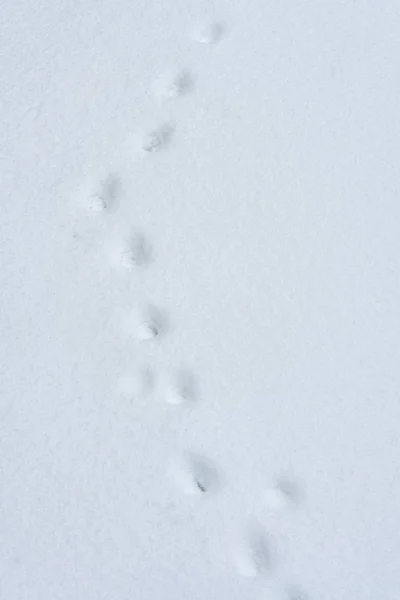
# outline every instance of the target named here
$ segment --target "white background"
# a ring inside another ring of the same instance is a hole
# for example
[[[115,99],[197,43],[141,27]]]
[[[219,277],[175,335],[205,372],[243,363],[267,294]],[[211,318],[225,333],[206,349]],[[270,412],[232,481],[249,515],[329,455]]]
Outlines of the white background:
[[[397,600],[400,592],[399,353],[399,101],[400,11],[397,1],[182,1],[4,0],[0,16],[0,175],[1,179],[0,410],[0,598],[10,600],[193,600],[274,599]],[[219,480],[214,490],[192,497],[168,471],[187,451],[211,461]],[[111,262],[111,249],[133,229],[142,230],[151,249],[149,265],[126,272]],[[130,337],[125,317],[138,305],[155,304],[166,318],[164,335],[147,344]],[[110,171],[119,181],[116,206],[103,214],[92,213],[79,206],[80,190]],[[252,526],[267,539],[272,559],[255,578],[242,577],[236,565]],[[179,367],[191,370],[196,386],[196,400],[178,407],[165,403],[165,383]],[[155,381],[153,393],[130,401],[120,392],[122,378],[146,365]],[[175,127],[169,144],[158,153],[140,153],[136,136],[165,122]],[[298,498],[276,513],[269,508],[266,490],[279,477],[287,477],[298,487]],[[187,94],[162,102],[156,82],[185,68],[194,82]],[[226,26],[220,41],[207,45],[196,41],[196,27],[221,20]]]

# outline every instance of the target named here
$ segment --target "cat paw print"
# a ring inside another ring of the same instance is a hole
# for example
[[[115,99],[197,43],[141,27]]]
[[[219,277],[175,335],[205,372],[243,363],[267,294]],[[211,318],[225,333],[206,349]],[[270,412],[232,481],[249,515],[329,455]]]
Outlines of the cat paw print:
[[[124,320],[124,328],[127,336],[131,337],[139,342],[151,342],[160,338],[166,333],[168,326],[168,320],[166,312],[152,304],[145,306],[140,306],[128,313]]]
[[[95,213],[106,213],[114,210],[117,206],[121,191],[121,185],[118,176],[112,172],[97,175],[92,175],[81,187],[78,193],[78,201],[81,206],[90,212]]]
[[[140,147],[143,152],[149,154],[157,153],[165,149],[170,143],[175,131],[175,126],[171,123],[164,123],[143,134],[140,140]]]
[[[169,73],[159,78],[155,85],[155,95],[162,101],[167,101],[176,99],[190,94],[194,89],[194,78],[192,72],[188,69],[182,69],[173,73]]]
[[[152,250],[148,239],[144,233],[138,230],[134,230],[124,236],[119,236],[115,239],[110,240],[106,246],[106,251],[110,265],[117,269],[128,271],[149,266],[152,261]]]
[[[274,513],[286,511],[297,506],[301,500],[301,491],[297,482],[292,478],[278,477],[271,485],[267,487],[264,493],[264,500],[267,510]]]
[[[169,380],[165,385],[164,394],[165,401],[169,404],[174,406],[185,405],[192,403],[197,399],[197,388],[195,379],[193,374],[190,370],[184,369],[179,369]]]
[[[190,496],[201,496],[207,494],[214,493],[220,488],[220,479],[216,468],[213,462],[203,456],[191,453],[186,453],[172,464],[170,471],[176,487],[184,494]]]
[[[201,24],[196,27],[193,33],[193,37],[196,42],[207,45],[215,44],[221,41],[225,36],[227,32],[226,24],[222,21],[217,21],[219,20]]]
[[[252,578],[270,574],[273,566],[273,543],[271,538],[261,526],[257,525],[250,525],[243,535],[241,540],[236,550],[235,557],[236,568],[239,574],[243,576]]]

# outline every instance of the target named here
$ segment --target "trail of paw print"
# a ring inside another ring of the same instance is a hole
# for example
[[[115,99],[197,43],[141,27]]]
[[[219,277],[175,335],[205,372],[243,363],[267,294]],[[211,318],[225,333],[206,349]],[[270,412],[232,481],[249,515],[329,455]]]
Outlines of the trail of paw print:
[[[279,565],[280,559],[275,553],[276,539],[276,530],[273,538],[270,527],[266,527],[259,522],[253,522],[245,528],[244,532],[241,536],[241,540],[236,546],[234,553],[234,558],[237,570],[240,575],[251,578],[260,577],[274,577],[274,572]],[[293,477],[277,477],[274,482],[266,487],[262,496],[264,507],[269,515],[275,518],[299,506],[302,496],[300,487]],[[278,584],[281,589],[278,596],[285,600],[306,600],[307,596],[297,585],[282,585],[278,580]]]
[[[253,523],[245,529],[245,533],[242,537],[241,549],[239,548],[236,561],[238,572],[243,575],[249,577],[255,577],[270,574],[272,569],[276,563],[273,550],[274,543],[271,535],[266,528],[259,523]],[[270,517],[272,516],[276,519],[279,515],[292,509],[298,504],[300,497],[299,485],[291,478],[278,477],[274,482],[266,487],[263,496],[263,504]]]
[[[149,304],[132,310],[125,320],[125,332],[139,342],[153,342],[160,340],[168,329],[168,319],[166,313],[159,308]],[[152,250],[145,235],[141,232],[136,231],[125,239],[120,239],[110,244],[108,253],[112,264],[116,267],[130,268],[148,266],[152,258]],[[151,155],[160,153],[168,147],[175,133],[176,128],[174,123],[166,121],[158,124],[136,137],[136,147],[145,154]],[[159,80],[155,87],[159,96],[163,99],[174,99],[189,93],[193,88],[193,77],[190,71],[185,68]],[[186,403],[194,398],[194,390],[193,379],[189,373],[181,370],[168,383],[163,393],[166,401],[170,404],[178,405]],[[129,373],[122,378],[123,382],[130,378]]]
[[[203,497],[217,493],[220,487],[220,475],[214,462],[203,456],[188,452],[172,462],[169,471],[176,487],[186,496]],[[233,557],[238,573],[247,577],[270,576],[276,562],[272,537],[261,525],[254,523],[246,527]],[[132,312],[126,320],[126,332],[140,342],[153,343],[166,333],[168,322],[164,312],[151,304]],[[148,265],[151,261],[151,253],[148,241],[142,232],[136,231],[110,245],[109,255],[113,266],[131,269]],[[87,208],[96,213],[110,213],[117,205],[119,190],[119,180],[113,173],[109,173],[87,188],[85,198]],[[120,393],[129,403],[146,398],[154,391],[155,379],[153,369],[147,367],[133,368],[122,377],[119,385]],[[197,397],[195,382],[191,372],[182,369],[175,372],[164,387],[163,398],[171,406],[178,407],[192,403]],[[290,480],[279,479],[265,490],[264,498],[267,510],[272,513],[282,512],[297,504],[299,497],[298,487]],[[156,154],[168,148],[176,131],[175,123],[162,122],[139,136],[139,148],[146,155]],[[157,83],[158,96],[164,101],[184,96],[193,89],[193,76],[189,70],[184,69]],[[201,44],[213,45],[221,41],[227,32],[224,22],[216,21],[197,28],[192,37]],[[289,600],[302,600],[306,597],[297,588],[287,587],[283,597]]]
[[[112,235],[109,230],[104,230],[104,223],[110,223],[107,218],[110,214],[115,213],[119,205],[121,196],[121,182],[115,171],[104,171],[92,173],[81,186],[77,193],[78,204],[92,216],[103,215],[103,219],[91,221],[95,224],[91,229],[86,226],[80,232],[76,227],[72,237],[77,241],[82,241],[86,243],[94,236],[98,240],[98,234],[102,232],[106,238],[101,244],[105,254],[104,258],[113,268],[129,271],[146,267],[153,261],[152,248],[144,232],[136,228],[125,235]],[[131,312],[125,320],[125,331],[141,342],[148,342],[160,337],[165,332],[168,321],[164,312],[149,303],[148,305]],[[129,373],[123,380],[129,379]],[[98,243],[96,248],[97,254],[99,249]]]
[[[247,578],[272,577],[279,563],[275,548],[276,544],[275,536],[258,521],[253,520],[244,527],[230,551],[232,562],[238,574]],[[185,453],[179,458],[174,460],[169,470],[174,484],[178,491],[188,496],[201,497],[212,495],[220,490],[221,478],[217,467],[209,458],[191,453]],[[273,488],[269,487],[269,492],[266,497],[268,509],[277,510],[287,509],[297,501],[298,495],[298,488],[293,481],[286,480],[279,480],[274,489],[274,494],[279,497],[280,503],[274,502],[273,506],[269,504],[270,493]],[[291,585],[284,588],[282,598],[289,600],[299,600],[306,597],[299,588]]]
[[[230,551],[232,562],[238,574],[247,578],[273,578],[280,561],[276,552],[276,537],[258,521],[252,521],[246,524]],[[190,453],[184,453],[181,457],[175,459],[169,469],[169,473],[177,490],[187,496],[197,498],[213,495],[219,491],[221,484],[221,478],[217,466],[206,457]],[[298,486],[290,479],[283,480],[279,479],[275,485],[268,488],[268,492],[265,496],[268,510],[281,511],[294,506],[299,497]],[[307,597],[297,586],[289,585],[282,590],[282,600],[302,600]],[[274,490],[274,503],[270,504],[269,500]],[[275,499],[279,498],[279,504]]]
[[[119,205],[121,194],[121,182],[117,174],[112,170],[95,170],[81,187],[78,193],[79,204],[90,213],[105,216],[115,212]],[[143,232],[136,230],[127,235],[107,240],[104,244],[107,260],[113,267],[131,270],[138,267],[148,266],[151,261],[152,253],[147,239]],[[160,339],[167,329],[167,320],[164,312],[151,305],[132,312],[125,322],[125,330],[137,340],[141,342],[153,342]],[[164,390],[163,396],[168,404],[176,406],[186,404],[194,400],[196,393],[193,376],[186,370],[181,369],[171,377]],[[156,154],[168,148],[176,129],[174,122],[162,122],[144,133],[139,137],[139,147],[146,154]],[[157,83],[160,96],[164,99],[171,100],[184,96],[194,89],[194,79],[192,72],[186,68],[182,68]],[[129,399],[146,396],[153,385],[153,378],[149,376],[149,370],[131,370],[122,377],[119,385],[121,393]],[[225,29],[221,22],[214,22],[197,28],[196,39],[202,43],[211,44],[221,40]],[[74,236],[76,240],[84,238],[81,233],[75,231]]]

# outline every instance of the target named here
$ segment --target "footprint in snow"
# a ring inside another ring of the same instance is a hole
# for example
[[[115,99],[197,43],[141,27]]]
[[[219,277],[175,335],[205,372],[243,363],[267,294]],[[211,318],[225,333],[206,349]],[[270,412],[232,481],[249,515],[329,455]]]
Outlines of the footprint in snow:
[[[267,509],[272,512],[281,512],[297,505],[300,501],[301,495],[299,486],[292,478],[278,478],[274,483],[274,484],[267,488],[264,494],[265,501]]]
[[[144,233],[137,231],[133,231],[127,235],[111,241],[107,246],[107,254],[111,265],[116,268],[120,268],[128,270],[140,267],[146,267],[151,261],[152,257],[152,253],[150,245]]]
[[[187,69],[183,69],[173,74],[163,75],[156,83],[155,92],[161,101],[175,99],[189,94],[194,89],[194,80],[191,72]]]
[[[167,384],[165,390],[165,398],[166,402],[172,405],[180,405],[190,403],[196,400],[196,385],[192,372],[186,369],[180,369],[170,380]]]
[[[203,24],[197,27],[194,33],[194,38],[197,42],[208,45],[215,44],[219,42],[225,37],[226,33],[226,25],[221,21],[214,21],[214,22]]]
[[[174,480],[177,486],[185,495],[194,496],[200,496],[204,494],[212,493],[217,491],[220,485],[218,473],[213,463],[204,457],[191,453],[184,455],[172,465],[171,471]]]
[[[286,589],[284,593],[283,600],[307,600],[308,596],[303,590],[296,586],[291,586]]]
[[[132,335],[137,341],[144,342],[151,342],[161,337],[166,331],[168,327],[168,320],[165,311],[151,304],[144,307],[138,307],[129,314],[125,319],[125,330],[127,335],[131,337]]]
[[[272,543],[269,537],[263,529],[257,525],[253,525],[246,531],[240,544],[236,552],[236,566],[239,573],[244,576],[252,578],[268,574],[273,566]]]
[[[140,147],[144,152],[149,154],[153,153],[157,153],[166,148],[169,144],[173,136],[175,129],[172,123],[165,123],[149,131],[143,135],[140,141]]]
[[[120,192],[120,182],[118,177],[113,173],[109,173],[96,177],[94,176],[90,177],[88,181],[83,184],[78,194],[80,204],[89,211],[96,213],[101,213],[108,212],[116,208]]]

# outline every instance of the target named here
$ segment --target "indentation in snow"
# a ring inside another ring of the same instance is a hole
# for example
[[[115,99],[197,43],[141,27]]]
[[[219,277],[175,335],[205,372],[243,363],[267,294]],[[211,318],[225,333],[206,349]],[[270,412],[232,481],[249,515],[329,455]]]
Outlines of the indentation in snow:
[[[148,153],[155,153],[165,149],[170,142],[172,138],[174,131],[174,126],[170,123],[165,123],[143,135],[140,145],[142,150]]]
[[[258,526],[252,526],[245,534],[243,541],[236,554],[236,563],[238,571],[241,575],[248,577],[256,577],[265,574],[269,572],[272,564],[271,545],[270,541],[262,528]]]
[[[307,600],[307,595],[303,590],[296,586],[291,586],[286,589],[284,593],[283,600]]]
[[[291,506],[295,506],[299,501],[300,495],[300,491],[298,486],[294,480],[282,478],[276,481],[274,485],[270,486],[265,492],[265,497],[266,505],[269,510],[278,512],[287,509]]]
[[[142,232],[135,231],[125,236],[112,241],[108,247],[108,252],[111,264],[116,268],[120,267],[126,269],[131,269],[135,267],[142,267],[148,265],[151,261],[151,249],[146,237]]]
[[[161,100],[165,100],[177,98],[185,95],[189,93],[193,90],[194,84],[192,73],[187,69],[183,69],[171,75],[166,75],[160,78],[156,85],[156,92]]]
[[[167,330],[167,317],[165,312],[151,304],[150,305],[137,307],[125,318],[125,328],[128,335],[134,336],[137,340],[145,342],[153,340],[157,338]]]
[[[179,405],[194,401],[196,397],[195,381],[193,375],[189,370],[181,369],[174,376],[167,384],[165,392],[165,398],[168,403],[174,405]]]
[[[195,33],[195,38],[199,43],[208,44],[214,44],[222,40],[225,35],[226,31],[226,25],[220,21],[216,21],[211,23],[200,25]]]
[[[180,458],[172,467],[172,473],[176,483],[183,493],[187,495],[196,496],[211,492],[217,491],[219,484],[219,479],[217,471],[214,465],[207,459],[201,456],[190,453]]]
[[[97,179],[93,176],[82,187],[79,193],[80,204],[90,211],[100,213],[112,210],[116,208],[120,187],[120,183],[118,177],[112,173],[108,173],[108,174],[101,176]]]
[[[159,329],[156,324],[150,321],[144,321],[138,325],[136,333],[138,340],[145,341],[149,341],[155,339],[160,333]]]

